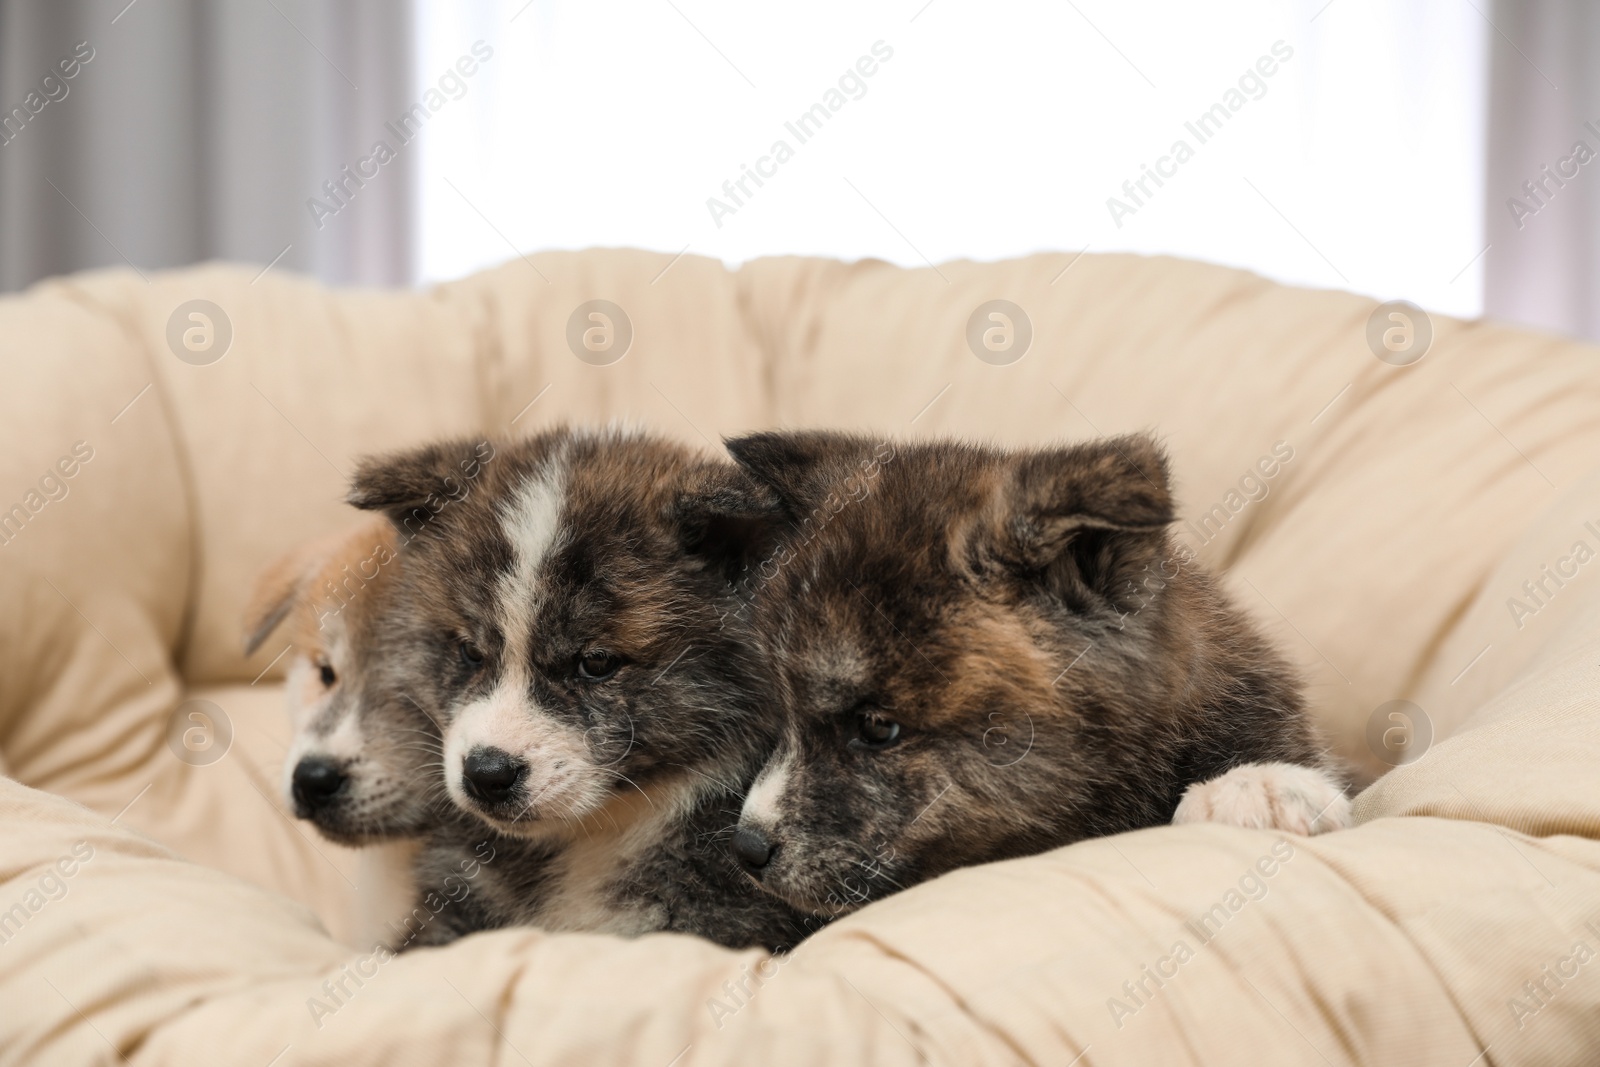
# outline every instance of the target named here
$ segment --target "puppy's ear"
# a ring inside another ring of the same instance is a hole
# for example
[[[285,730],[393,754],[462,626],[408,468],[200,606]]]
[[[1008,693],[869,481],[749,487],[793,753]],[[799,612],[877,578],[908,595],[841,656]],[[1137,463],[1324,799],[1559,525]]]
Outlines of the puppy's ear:
[[[828,431],[773,432],[768,431],[725,440],[725,446],[736,462],[752,477],[775,492],[792,519],[807,514],[836,487],[837,482],[850,474],[855,460],[872,455],[876,446],[867,438]]]
[[[399,531],[409,536],[418,532],[451,501],[465,500],[486,465],[493,460],[498,450],[494,441],[480,438],[449,440],[406,451],[360,460],[346,501],[358,509],[382,511]]]
[[[244,635],[243,646],[245,655],[252,655],[290,613],[310,571],[302,549],[296,549],[275,560],[258,577],[245,609],[243,620]]]
[[[379,558],[386,549],[391,555],[394,547],[394,532],[382,518],[366,518],[345,531],[298,545],[274,561],[258,577],[244,613],[244,652],[249,656],[277,629],[296,607],[302,597],[314,590],[321,579],[338,575],[346,565],[354,566],[368,559]]]
[[[784,517],[782,502],[775,491],[738,468],[724,463],[715,463],[694,471],[672,503],[669,518],[677,527],[685,552],[706,562],[731,580],[776,549]]]
[[[1067,447],[1033,451],[1020,455],[1009,491],[1009,502],[1020,547],[1037,563],[1047,560],[1081,529],[1141,531],[1162,530],[1174,520],[1167,461],[1158,443],[1149,434],[1132,434]]]
[[[1068,447],[1041,450],[1019,455],[1010,483],[1003,488],[1005,528],[1001,536],[1003,552],[1028,570],[1044,572],[1066,594],[1093,591],[1109,597],[1130,575],[1152,561],[1164,545],[1166,528],[1175,519],[1166,457],[1153,436],[1136,433]]]

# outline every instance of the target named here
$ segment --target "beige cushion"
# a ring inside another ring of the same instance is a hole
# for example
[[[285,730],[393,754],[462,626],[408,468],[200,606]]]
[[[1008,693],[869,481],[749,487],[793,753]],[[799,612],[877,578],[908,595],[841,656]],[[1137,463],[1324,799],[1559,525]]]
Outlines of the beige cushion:
[[[322,1062],[834,1062],[1081,1062],[1470,1064],[1576,1062],[1599,1041],[1600,989],[1573,946],[1600,953],[1600,823],[1595,706],[1600,563],[1584,568],[1516,628],[1505,601],[1595,525],[1600,398],[1594,349],[1495,326],[1436,319],[1433,351],[1410,368],[1378,362],[1364,341],[1371,300],[1286,288],[1215,266],[1129,256],[1052,256],[921,270],[798,259],[759,260],[735,272],[698,257],[598,251],[540,255],[425,293],[332,292],[293,277],[215,265],[141,279],[124,271],[75,276],[0,301],[0,509],[19,501],[80,440],[95,453],[0,551],[0,767],[0,976],[0,1049],[21,1062],[72,1062],[136,1051],[150,1062]],[[764,425],[839,425],[896,434],[957,433],[1021,444],[1152,427],[1172,446],[1184,517],[1197,525],[1281,441],[1294,454],[1202,551],[1308,674],[1312,706],[1336,750],[1378,774],[1368,719],[1393,698],[1420,704],[1437,740],[1361,796],[1358,830],[1308,841],[1215,827],[1162,828],[951,875],[831,926],[781,965],[673,935],[635,941],[505,930],[380,964],[329,936],[356,937],[362,865],[285,815],[278,785],[286,736],[275,644],[244,660],[237,623],[255,571],[291,545],[349,522],[342,481],[355,456],[451,432],[521,432],[553,421],[638,420],[710,449],[720,435]],[[578,360],[565,340],[574,309],[595,298],[622,305],[634,329],[627,356],[606,367]],[[204,367],[178,360],[165,341],[173,309],[194,298],[222,306],[235,334],[227,355]],[[992,298],[1021,305],[1034,331],[1027,356],[1005,367],[978,360],[966,342],[968,318]],[[176,758],[171,721],[194,699],[222,708],[232,747],[209,765]],[[1188,922],[1210,912],[1218,932],[1204,944]]]

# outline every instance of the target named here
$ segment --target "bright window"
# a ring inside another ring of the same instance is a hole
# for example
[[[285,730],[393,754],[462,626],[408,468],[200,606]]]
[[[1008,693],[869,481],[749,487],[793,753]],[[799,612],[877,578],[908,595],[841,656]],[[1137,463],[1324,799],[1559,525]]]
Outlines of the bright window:
[[[771,253],[880,258],[909,266],[955,258],[996,259],[1042,250],[1164,253],[1240,266],[1289,283],[1405,298],[1446,313],[1477,315],[1482,305],[1484,111],[1488,26],[1472,5],[1388,5],[1366,0],[1228,4],[922,0],[886,5],[820,1],[792,8],[687,0],[592,3],[510,0],[472,4],[420,0],[418,80],[431,86],[481,39],[494,53],[428,123],[420,141],[420,280],[446,280],[536,249],[627,246],[710,255],[732,263]]]

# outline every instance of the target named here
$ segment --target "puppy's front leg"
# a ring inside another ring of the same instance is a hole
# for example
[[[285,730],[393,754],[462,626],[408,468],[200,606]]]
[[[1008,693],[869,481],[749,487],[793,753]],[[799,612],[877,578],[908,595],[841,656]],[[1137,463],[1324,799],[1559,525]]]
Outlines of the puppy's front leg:
[[[1212,822],[1251,828],[1282,830],[1302,835],[1312,835],[1350,827],[1352,818],[1350,802],[1333,777],[1321,769],[1286,763],[1260,763],[1237,766],[1215,778],[1188,786],[1173,816],[1173,824]]]

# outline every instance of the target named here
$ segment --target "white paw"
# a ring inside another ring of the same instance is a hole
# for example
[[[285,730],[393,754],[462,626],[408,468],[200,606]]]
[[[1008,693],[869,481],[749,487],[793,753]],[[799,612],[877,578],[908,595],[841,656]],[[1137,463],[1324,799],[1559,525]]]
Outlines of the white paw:
[[[1175,812],[1173,824],[1208,822],[1258,829],[1278,829],[1302,835],[1310,835],[1348,828],[1351,824],[1351,804],[1336,781],[1323,770],[1284,762],[1240,765],[1215,778],[1188,786]]]

